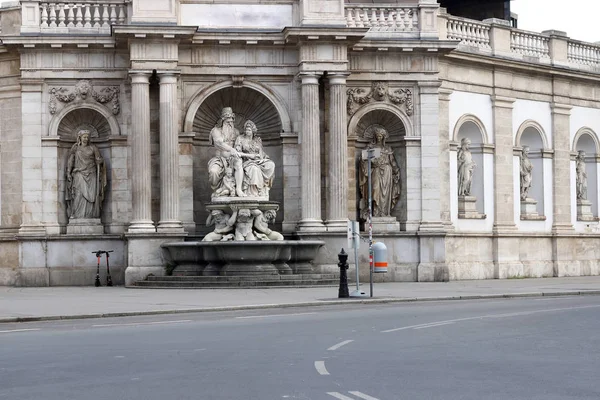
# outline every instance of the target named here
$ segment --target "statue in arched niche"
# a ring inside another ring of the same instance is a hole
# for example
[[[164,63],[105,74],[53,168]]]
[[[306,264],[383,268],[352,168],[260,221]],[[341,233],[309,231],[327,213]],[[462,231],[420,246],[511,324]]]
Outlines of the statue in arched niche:
[[[65,197],[67,204],[67,214],[70,219],[89,219],[100,218],[101,210],[107,184],[106,170],[104,160],[96,146],[90,144],[90,130],[79,130],[77,137],[77,141],[71,148],[68,154],[66,176],[67,181]]]
[[[587,177],[585,159],[585,151],[579,150],[576,159],[576,190],[577,200],[587,200]]]
[[[400,170],[396,161],[393,150],[386,142],[389,136],[387,131],[382,125],[372,125],[366,129],[364,136],[373,138],[366,149],[380,148],[381,152],[380,157],[371,160],[372,211],[373,217],[390,217],[400,197]],[[361,197],[360,205],[361,217],[366,220],[368,216],[368,200],[369,196],[368,187],[368,160],[362,160],[360,167],[360,174],[359,181]]]
[[[522,201],[527,200],[529,191],[531,187],[532,183],[532,175],[533,165],[528,157],[529,153],[529,146],[523,146],[520,159],[520,197]]]
[[[461,138],[461,146],[458,151],[457,158],[458,163],[457,167],[458,173],[458,196],[471,196],[471,188],[474,170],[477,164],[473,160],[469,147],[471,143],[470,139],[466,138]]]

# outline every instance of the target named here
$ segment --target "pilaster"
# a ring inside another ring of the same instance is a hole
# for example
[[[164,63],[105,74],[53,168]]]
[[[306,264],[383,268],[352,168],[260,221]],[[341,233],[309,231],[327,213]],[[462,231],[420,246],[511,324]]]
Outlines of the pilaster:
[[[573,229],[571,221],[571,192],[570,187],[571,183],[570,174],[570,151],[571,147],[570,138],[570,124],[571,106],[562,104],[554,103],[551,108],[552,112],[552,125],[554,149],[553,168],[553,177],[554,181],[553,190],[553,221],[552,232],[556,234],[565,233],[572,233]]]
[[[495,180],[494,194],[495,198],[494,221],[494,233],[512,232],[516,230],[516,226],[514,220],[514,190],[513,157],[513,127],[512,116],[514,103],[515,99],[495,95],[492,99],[493,103],[493,113],[496,153],[494,162]]]
[[[34,80],[21,80],[22,91],[21,95],[22,109],[22,140],[21,144],[22,164],[22,207],[21,211],[22,217],[19,235],[42,235],[46,234],[43,224],[43,207],[44,203],[42,177],[42,148],[41,144],[42,130],[42,94],[43,82]]]
[[[299,231],[312,232],[324,231],[325,227],[321,217],[321,176],[319,114],[319,90],[318,75],[314,73],[301,73],[302,87],[302,116],[301,151],[302,211],[301,220],[298,227]]]
[[[150,137],[150,115],[149,92],[150,71],[131,71],[132,99],[132,190],[132,219],[128,232],[156,232],[151,216],[151,160]]]
[[[328,178],[327,215],[326,225],[328,231],[343,232],[347,231],[347,216],[348,212],[347,207],[348,198],[347,194],[348,178],[347,144],[346,101],[346,81],[347,73],[335,73],[329,76],[329,90],[330,94],[329,115],[329,132],[330,136],[329,145],[327,151],[329,163]]]
[[[179,109],[177,102],[177,90],[178,72],[159,72],[160,88],[160,106],[159,110],[160,126],[159,134],[160,150],[160,176],[161,180],[160,195],[160,220],[157,228],[157,232],[183,232],[183,228],[179,214],[179,164],[178,131]]]
[[[450,186],[450,115],[449,107],[452,90],[440,88],[439,93],[439,145],[440,149],[439,153],[440,179],[440,218],[446,229],[447,230],[452,230],[450,199],[451,199]]]

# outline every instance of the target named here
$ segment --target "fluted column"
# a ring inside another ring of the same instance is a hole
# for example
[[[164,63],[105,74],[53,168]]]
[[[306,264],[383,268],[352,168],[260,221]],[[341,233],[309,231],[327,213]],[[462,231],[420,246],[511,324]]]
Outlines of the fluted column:
[[[154,232],[155,228],[151,216],[151,164],[150,131],[149,73],[145,72],[131,72],[132,88],[132,189],[132,220],[128,232]]]
[[[319,116],[319,93],[318,76],[313,73],[304,73],[300,76],[302,80],[302,117],[301,150],[301,189],[302,205],[301,220],[298,227],[300,231],[310,232],[317,231],[324,231],[325,227],[321,218],[321,180],[320,147]]]
[[[177,89],[177,75],[173,73],[160,73],[160,107],[159,111],[160,125],[160,177],[161,181],[160,196],[160,220],[156,231],[163,232],[183,232],[183,227],[179,217],[179,177],[178,120]]]
[[[348,217],[347,206],[348,164],[346,110],[346,78],[347,74],[333,74],[329,75],[330,100],[329,109],[329,133],[330,137],[328,149],[328,158],[329,162],[328,175],[327,208],[327,219],[326,223],[328,231],[346,232]]]

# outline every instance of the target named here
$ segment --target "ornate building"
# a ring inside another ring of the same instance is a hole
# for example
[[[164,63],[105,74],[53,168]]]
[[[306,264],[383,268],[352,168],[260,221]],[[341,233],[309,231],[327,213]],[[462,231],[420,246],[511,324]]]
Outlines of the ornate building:
[[[115,250],[111,260],[114,282],[130,284],[151,274],[164,274],[163,243],[201,238],[211,230],[206,205],[212,197],[207,164],[214,155],[211,133],[226,106],[232,108],[239,131],[251,119],[273,166],[270,199],[279,203],[274,229],[289,238],[325,240],[314,267],[322,272],[336,270],[337,254],[346,244],[347,221],[365,218],[363,149],[379,147],[382,156],[374,161],[374,237],[387,245],[390,269],[383,279],[397,281],[600,275],[599,217],[600,203],[600,46],[577,41],[558,31],[535,33],[519,30],[500,18],[478,21],[452,16],[434,0],[405,0],[394,5],[326,0],[239,1],[231,0],[144,0],[22,1],[3,5],[0,11],[0,284],[30,286],[93,284],[97,249]],[[367,274],[367,250],[363,244],[360,255]]]

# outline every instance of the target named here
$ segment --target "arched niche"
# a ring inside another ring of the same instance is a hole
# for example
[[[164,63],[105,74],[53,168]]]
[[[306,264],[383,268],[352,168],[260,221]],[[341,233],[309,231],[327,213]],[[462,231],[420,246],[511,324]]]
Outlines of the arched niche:
[[[260,85],[247,82],[241,87],[233,87],[233,81],[225,81],[212,86],[199,93],[189,106],[185,122],[185,131],[194,132],[198,140],[194,141],[193,174],[194,208],[194,218],[198,234],[205,234],[209,229],[204,225],[208,214],[204,204],[210,201],[212,191],[208,182],[207,167],[209,160],[214,156],[215,152],[208,140],[211,131],[219,121],[223,107],[231,107],[236,116],[235,123],[237,128],[242,131],[244,123],[248,120],[252,120],[256,125],[265,151],[275,164],[275,174],[270,194],[270,200],[280,203],[274,229],[280,231],[284,213],[283,156],[281,134],[290,128],[289,117],[278,99],[274,104],[275,95]],[[189,114],[194,109],[194,115]]]
[[[472,143],[483,144],[490,144],[489,137],[482,121],[474,115],[468,114],[461,117],[456,123],[453,134],[453,141],[460,142],[461,137],[468,137]]]
[[[393,149],[396,163],[400,169],[400,198],[391,214],[400,223],[400,227],[404,227],[407,217],[407,156],[408,158],[406,137],[413,132],[409,117],[394,106],[380,103],[363,106],[349,121],[348,129],[349,143],[354,146],[354,169],[350,171],[349,176],[352,181],[349,186],[351,192],[349,198],[356,199],[353,208],[356,212],[356,218],[360,220],[360,211],[361,193],[359,185],[361,170],[360,166],[362,150],[364,150],[372,139],[369,134],[373,129],[368,129],[376,125],[384,127],[388,134],[387,144]]]
[[[467,139],[471,142],[470,149],[473,161],[476,165],[473,171],[471,183],[471,196],[476,197],[476,209],[479,214],[485,214],[485,201],[486,185],[485,174],[486,170],[485,153],[485,145],[489,144],[488,135],[482,122],[476,116],[467,114],[461,117],[456,124],[453,135],[453,141],[457,143],[460,149],[462,139]],[[455,170],[453,167],[452,173],[458,176],[458,162]],[[458,186],[453,194],[453,196],[458,196]],[[458,157],[458,152],[453,157]],[[492,181],[487,183],[492,185]],[[489,157],[493,157],[490,153]],[[493,160],[488,161],[493,162]]]
[[[578,130],[574,138],[573,147],[573,158],[574,168],[577,167],[576,155],[581,151],[585,152],[585,172],[587,176],[587,199],[592,205],[591,210],[595,218],[598,217],[598,202],[600,198],[598,182],[598,156],[600,153],[600,144],[596,133],[590,128],[585,127]],[[577,185],[577,178],[574,179],[573,185]],[[577,196],[575,195],[573,202],[577,202]]]
[[[61,227],[61,231],[65,232],[68,221],[65,201],[66,171],[66,165],[69,151],[76,141],[77,135],[80,130],[89,130],[91,143],[97,146],[106,164],[107,170],[107,190],[102,211],[101,219],[104,224],[110,224],[112,220],[112,209],[109,205],[112,201],[112,179],[111,175],[112,167],[111,150],[112,142],[107,139],[111,137],[120,136],[120,127],[114,115],[102,105],[92,103],[76,102],[68,105],[55,115],[50,122],[48,133],[50,137],[59,138],[56,142],[56,162],[58,213],[58,222]]]
[[[521,149],[525,147],[529,147],[529,158],[533,166],[532,173],[532,182],[529,191],[528,197],[537,201],[537,212],[540,216],[544,216],[545,190],[545,176],[550,174],[551,166],[544,166],[544,150],[549,148],[547,135],[540,124],[532,120],[524,121],[519,128],[515,140],[516,147]],[[516,176],[516,180],[520,183],[520,176]]]
[[[279,133],[285,132],[289,133],[293,132],[291,121],[285,102],[281,96],[267,86],[260,83],[248,80],[244,80],[240,87],[234,87],[234,82],[231,80],[224,80],[202,89],[194,95],[188,105],[183,125],[185,132],[199,132],[195,130],[197,114],[200,108],[211,96],[215,95],[223,100],[228,100],[225,93],[232,89],[234,94],[240,94],[240,90],[245,89],[250,98],[258,94],[259,98],[268,100],[275,109],[279,118],[279,122],[281,126]],[[243,109],[237,110],[233,108],[234,113],[244,114]],[[247,92],[247,90],[251,90],[257,93]],[[228,104],[224,106],[235,106]],[[247,118],[252,119],[248,114]],[[237,95],[232,96],[236,99]],[[253,120],[257,125],[259,123]],[[222,91],[226,89],[226,92]]]

